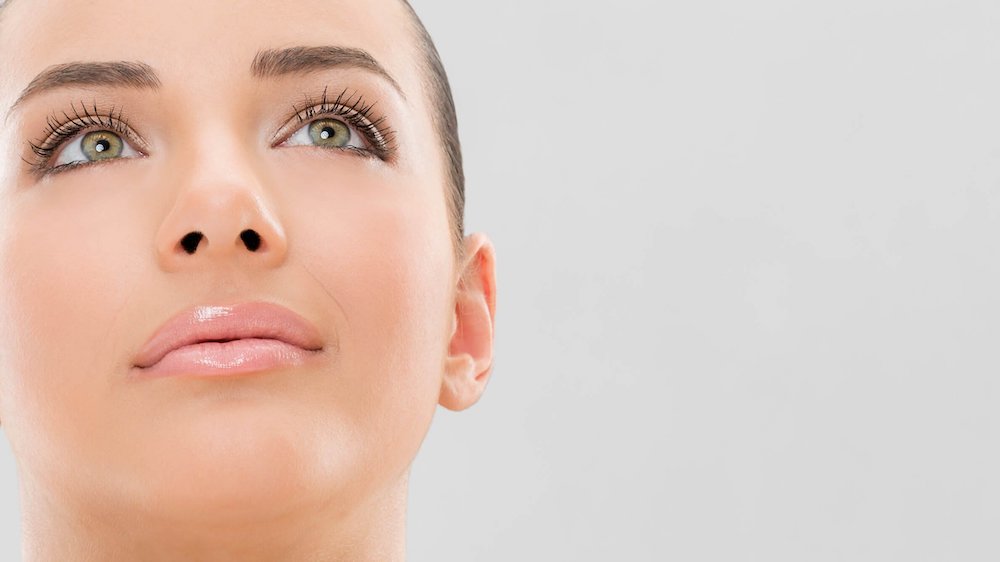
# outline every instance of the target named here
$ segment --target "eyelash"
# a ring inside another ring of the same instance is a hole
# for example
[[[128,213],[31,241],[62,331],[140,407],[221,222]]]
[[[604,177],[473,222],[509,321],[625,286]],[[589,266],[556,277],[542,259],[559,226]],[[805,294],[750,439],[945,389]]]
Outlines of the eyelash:
[[[88,129],[113,131],[134,142],[140,149],[145,145],[133,132],[120,108],[112,107],[106,116],[101,115],[95,103],[91,108],[81,101],[79,111],[75,105],[71,105],[73,115],[62,112],[64,120],[60,120],[53,114],[47,118],[47,127],[42,140],[37,144],[29,141],[29,146],[37,158],[34,162],[25,160],[34,172],[41,175],[48,175],[80,166],[87,166],[98,162],[77,162],[50,167],[50,162],[65,143]],[[353,152],[365,157],[374,157],[384,161],[389,161],[395,152],[394,131],[385,124],[386,118],[382,116],[373,119],[371,115],[374,103],[368,104],[360,94],[348,96],[346,88],[331,103],[327,97],[327,88],[324,88],[321,100],[317,102],[307,95],[301,108],[293,105],[294,117],[298,119],[298,126],[284,134],[283,142],[306,123],[314,118],[333,115],[341,117],[363,135],[371,148],[345,147],[338,149]]]
[[[324,88],[321,99],[318,103],[307,94],[302,109],[292,106],[299,125],[283,136],[283,142],[302,125],[316,117],[332,115],[342,117],[365,137],[372,149],[361,149],[353,147],[346,147],[342,149],[357,152],[365,156],[373,156],[384,161],[390,160],[395,152],[394,131],[385,124],[386,119],[384,115],[373,119],[372,113],[375,103],[367,104],[360,94],[348,95],[348,89],[344,89],[333,102],[328,101],[327,88]]]
[[[95,103],[92,111],[82,102],[78,111],[75,105],[71,105],[73,116],[63,112],[64,121],[59,121],[55,114],[47,117],[47,128],[42,141],[37,144],[29,141],[29,146],[38,159],[34,162],[26,161],[37,174],[45,175],[92,163],[93,162],[78,162],[51,167],[49,163],[64,143],[87,129],[102,130],[109,130],[122,135],[141,147],[144,145],[133,132],[119,107],[116,117],[113,105],[106,118],[100,115]]]

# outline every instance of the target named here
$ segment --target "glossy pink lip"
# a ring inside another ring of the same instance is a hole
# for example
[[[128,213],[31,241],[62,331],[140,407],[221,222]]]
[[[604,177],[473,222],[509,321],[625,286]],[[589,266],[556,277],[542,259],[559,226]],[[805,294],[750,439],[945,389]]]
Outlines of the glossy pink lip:
[[[235,374],[300,363],[308,357],[323,349],[322,340],[316,328],[299,315],[280,305],[263,302],[250,302],[223,306],[198,306],[187,309],[168,320],[150,339],[135,358],[134,365],[142,374],[163,376],[176,374],[217,375]]]

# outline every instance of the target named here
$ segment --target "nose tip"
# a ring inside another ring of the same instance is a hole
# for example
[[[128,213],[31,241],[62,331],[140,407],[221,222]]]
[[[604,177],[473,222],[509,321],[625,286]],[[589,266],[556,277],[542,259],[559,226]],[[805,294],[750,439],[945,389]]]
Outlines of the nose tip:
[[[264,201],[263,194],[242,188],[215,188],[209,189],[191,189],[182,194],[162,224],[157,235],[156,248],[161,268],[169,272],[194,267],[202,267],[209,263],[235,261],[262,266],[275,266],[284,260],[287,249],[287,243],[281,224],[274,218],[274,214]]]

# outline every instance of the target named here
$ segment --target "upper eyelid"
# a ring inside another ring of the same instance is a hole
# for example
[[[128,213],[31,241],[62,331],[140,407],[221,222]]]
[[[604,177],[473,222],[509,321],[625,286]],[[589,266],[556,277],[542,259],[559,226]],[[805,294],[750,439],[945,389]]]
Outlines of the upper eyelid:
[[[111,130],[116,133],[123,134],[127,140],[135,144],[134,148],[145,155],[148,145],[127,123],[123,123],[124,132],[114,129]],[[95,125],[82,128],[65,139],[64,145],[80,137],[84,136],[90,132],[108,130],[108,128],[104,128]]]
[[[345,117],[344,122],[353,129],[370,143],[377,145],[372,149],[377,149],[378,139],[371,139],[367,133],[354,123],[347,116],[332,110],[320,111],[310,116],[303,118],[302,115],[305,111],[319,107],[319,103],[317,105],[297,111],[272,137],[270,142],[272,147],[279,145],[287,140],[297,131],[315,121],[332,116],[337,117]],[[385,134],[378,128],[376,123],[364,116],[359,114],[355,111],[353,114],[375,128],[384,141]],[[291,118],[298,118],[298,121],[292,123]]]
[[[125,137],[143,157],[147,155],[148,145],[128,122],[127,117],[123,119],[123,113],[121,107],[116,117],[113,106],[106,116],[95,110],[96,115],[90,115],[85,107],[85,115],[81,116],[73,107],[75,118],[70,118],[65,111],[62,112],[67,121],[58,122],[51,114],[46,119],[50,133],[37,143],[28,141],[29,147],[38,160],[34,162],[25,161],[37,171],[42,171],[52,168],[51,164],[66,148],[71,143],[90,132],[102,130],[110,130]],[[96,123],[92,122],[82,124],[76,121],[92,120],[97,119]]]
[[[271,147],[283,142],[305,124],[330,115],[344,117],[343,121],[364,138],[374,154],[387,159],[392,155],[395,149],[393,141],[394,131],[385,124],[386,116],[368,116],[375,103],[366,104],[360,94],[351,94],[345,98],[347,88],[332,103],[327,100],[325,88],[320,102],[306,96],[302,107],[293,106],[293,113],[289,115],[271,138]],[[63,118],[59,119],[54,112],[45,118],[50,133],[37,143],[28,141],[32,151],[41,160],[38,165],[47,165],[65,149],[66,145],[91,131],[100,130],[110,130],[123,135],[144,156],[148,155],[149,145],[137,131],[130,125],[127,117],[123,118],[123,108],[115,106],[105,112],[99,111],[94,101],[92,115],[86,103],[80,102],[85,114],[81,116],[74,103],[71,107],[73,117],[65,111],[61,111]],[[363,121],[362,127],[354,121]]]
[[[394,152],[393,131],[386,123],[386,117],[382,115],[376,117],[370,115],[377,102],[367,103],[361,93],[356,90],[349,94],[350,88],[344,88],[332,102],[328,98],[328,85],[317,98],[305,94],[301,108],[293,104],[293,115],[288,118],[297,117],[300,125],[315,120],[312,118],[323,115],[336,115],[346,117],[349,126],[353,127],[374,145],[372,149],[387,157]],[[271,139],[272,147],[280,136],[284,143],[286,132],[288,136],[300,129],[287,125],[280,128]],[[364,121],[364,126],[356,126],[355,120]]]
[[[122,116],[121,109],[115,117],[114,108],[106,115],[84,116],[89,119],[107,119],[108,123],[93,123],[82,126],[74,123],[74,119],[81,119],[81,117],[72,118],[62,111],[65,121],[57,122],[51,115],[46,118],[50,133],[37,142],[37,146],[49,146],[58,139],[64,144],[94,130],[111,130],[117,133],[123,133],[140,146],[143,150],[149,146]],[[384,129],[377,126],[385,120],[382,116],[373,121],[356,110],[342,104],[335,105],[328,110],[321,110],[310,116],[302,117],[306,112],[321,107],[321,102],[299,109],[293,106],[293,112],[271,137],[272,146],[280,137],[284,141],[284,137],[292,134],[308,123],[330,115],[339,116],[355,115],[369,125],[376,129],[383,141],[387,142],[391,129]],[[345,123],[367,137],[362,130],[348,119]],[[337,108],[344,108],[343,112],[333,111]],[[60,134],[68,128],[69,132]],[[291,122],[297,118],[298,122]]]

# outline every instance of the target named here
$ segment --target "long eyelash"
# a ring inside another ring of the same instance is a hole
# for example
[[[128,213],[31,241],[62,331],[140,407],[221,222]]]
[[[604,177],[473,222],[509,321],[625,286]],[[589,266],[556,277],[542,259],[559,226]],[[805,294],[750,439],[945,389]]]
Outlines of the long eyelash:
[[[320,101],[316,102],[307,95],[302,109],[293,105],[293,109],[300,124],[304,123],[319,115],[336,115],[344,118],[358,129],[367,139],[373,148],[371,150],[353,149],[363,153],[372,153],[381,160],[389,160],[396,150],[394,130],[387,126],[385,115],[372,119],[372,112],[375,102],[368,104],[359,93],[348,95],[349,90],[345,88],[334,100],[330,101],[327,94],[329,88],[325,87]]]
[[[56,153],[66,141],[74,137],[82,131],[91,127],[98,127],[102,130],[110,130],[134,140],[128,122],[123,116],[123,110],[119,107],[116,115],[114,106],[112,106],[106,117],[100,114],[95,101],[90,108],[81,100],[79,111],[74,103],[70,105],[73,116],[62,110],[62,121],[54,113],[46,118],[47,127],[43,139],[37,143],[29,141],[29,146],[37,158],[34,162],[25,160],[35,172],[45,174],[64,167],[62,166],[50,167],[50,162]],[[64,166],[71,167],[80,164],[70,164]]]

